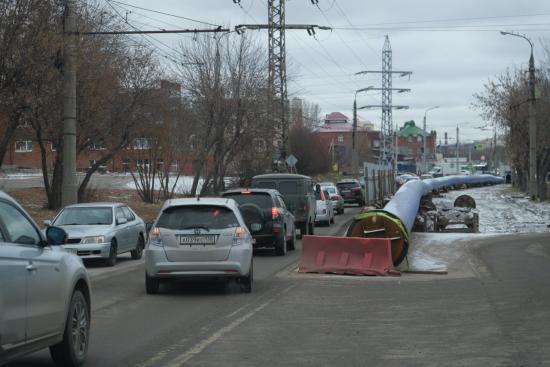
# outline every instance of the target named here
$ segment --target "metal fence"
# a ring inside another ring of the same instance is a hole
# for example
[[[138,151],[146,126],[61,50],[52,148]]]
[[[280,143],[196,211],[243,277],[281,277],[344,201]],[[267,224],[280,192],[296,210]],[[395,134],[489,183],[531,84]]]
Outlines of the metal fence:
[[[365,201],[366,204],[384,203],[384,199],[394,193],[395,183],[395,175],[392,166],[388,165],[382,165],[364,162],[363,169],[364,174],[363,181],[365,185],[364,189]]]

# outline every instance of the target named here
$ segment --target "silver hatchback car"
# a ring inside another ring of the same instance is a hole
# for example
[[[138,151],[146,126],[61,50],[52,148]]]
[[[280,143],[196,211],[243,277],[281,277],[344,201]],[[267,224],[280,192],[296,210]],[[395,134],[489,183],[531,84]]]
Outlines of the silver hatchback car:
[[[160,281],[169,279],[186,278],[223,278],[238,279],[244,292],[251,292],[253,277],[253,240],[247,228],[234,199],[217,198],[169,199],[164,205],[151,230],[145,252],[146,275],[146,292],[152,294],[158,293]]]
[[[119,203],[86,203],[70,205],[62,209],[52,222],[45,220],[44,225],[52,225],[63,228],[68,234],[67,244],[62,247],[84,258],[104,258],[107,266],[112,266],[116,265],[117,254],[130,252],[133,259],[141,259],[145,243],[145,235],[146,231],[144,221],[131,210],[127,205]]]
[[[60,246],[66,239],[67,235],[61,228],[49,227],[44,235],[29,216],[17,202],[5,193],[0,192],[0,365],[25,354],[49,347],[51,356],[58,365],[67,366],[78,366],[84,362],[88,348],[90,321],[90,285],[86,269],[78,257],[66,251]]]

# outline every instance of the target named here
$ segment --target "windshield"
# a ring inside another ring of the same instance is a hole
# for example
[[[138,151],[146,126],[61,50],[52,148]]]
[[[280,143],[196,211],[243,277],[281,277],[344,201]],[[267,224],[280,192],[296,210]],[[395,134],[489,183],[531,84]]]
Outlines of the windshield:
[[[222,196],[224,197],[233,199],[240,205],[251,203],[255,204],[263,209],[273,207],[272,199],[270,195],[266,193],[249,193],[245,194],[241,193],[230,193]]]
[[[325,190],[329,192],[331,194],[336,194],[337,192],[336,188],[332,186],[321,186],[323,190]]]
[[[108,207],[73,207],[71,208],[65,208],[54,221],[53,225],[59,226],[70,225],[110,225],[113,221],[113,217],[112,208]]]
[[[359,187],[359,184],[356,182],[343,182],[341,183],[337,183],[337,187],[340,189],[349,189],[357,187]]]
[[[239,223],[232,210],[224,206],[208,205],[188,205],[184,206],[178,206],[170,207],[164,210],[157,223],[157,227],[175,230],[181,230],[197,228],[203,228],[208,230],[213,229],[218,229],[238,227]]]

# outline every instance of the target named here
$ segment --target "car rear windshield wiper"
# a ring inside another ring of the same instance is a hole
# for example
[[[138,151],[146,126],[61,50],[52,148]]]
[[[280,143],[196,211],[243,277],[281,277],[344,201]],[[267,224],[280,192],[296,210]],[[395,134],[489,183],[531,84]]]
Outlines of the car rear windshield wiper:
[[[206,230],[208,232],[210,232],[210,229],[204,225],[195,225],[191,226],[187,226],[180,228],[183,230],[190,229],[194,229],[198,228]]]

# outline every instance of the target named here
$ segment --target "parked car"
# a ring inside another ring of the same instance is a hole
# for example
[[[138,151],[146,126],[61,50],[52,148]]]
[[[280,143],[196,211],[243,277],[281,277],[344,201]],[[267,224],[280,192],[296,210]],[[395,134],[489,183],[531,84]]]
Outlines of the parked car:
[[[295,217],[287,208],[284,200],[280,193],[276,190],[270,189],[236,189],[222,193],[222,197],[232,199],[236,201],[247,227],[253,236],[255,248],[264,247],[269,247],[274,248],[277,255],[282,256],[286,255],[287,250],[293,250],[295,247],[296,236]]]
[[[322,190],[320,186],[318,186],[315,191],[316,199],[316,214],[315,223],[323,223],[329,225],[334,222],[334,211],[332,203],[328,191]]]
[[[68,234],[67,244],[62,246],[66,249],[73,252],[79,256],[86,259],[94,258],[105,259],[106,265],[115,266],[118,254],[130,252],[132,259],[141,259],[145,243],[145,225],[142,219],[135,214],[127,205],[119,203],[84,203],[71,205],[63,208],[53,220],[44,222],[45,226],[53,225],[64,229]]]
[[[145,262],[146,266],[145,281],[146,293],[151,294],[158,294],[160,282],[170,279],[195,278],[218,278],[238,280],[244,292],[251,292],[253,280],[253,239],[240,212],[237,204],[234,200],[225,198],[190,198],[186,199],[174,199],[166,201],[153,225],[145,251]]]
[[[409,181],[414,180],[420,180],[420,179],[417,175],[409,173],[405,173],[405,174],[398,175],[396,178],[396,182],[398,186],[400,186]],[[431,176],[432,177],[436,177],[434,176],[430,174]]]
[[[316,201],[311,178],[307,176],[295,174],[286,174],[276,173],[274,174],[266,174],[253,177],[251,186],[255,188],[276,189],[283,197],[288,209],[292,212],[295,217],[296,228],[300,229],[300,235],[308,234],[310,235],[314,234],[314,227],[316,208]]]
[[[423,174],[420,177],[421,180],[427,179],[431,179],[435,177],[431,174],[427,173]]]
[[[322,182],[318,185],[320,185],[322,189],[328,191],[331,200],[333,205],[334,210],[336,214],[343,214],[345,209],[345,203],[343,198],[340,194],[335,184],[331,182]]]
[[[347,179],[339,181],[336,185],[340,193],[343,198],[345,203],[354,203],[360,206],[364,206],[364,196],[363,191],[360,184],[358,180],[354,179]]]
[[[63,229],[56,227],[48,227],[44,234],[19,204],[7,194],[0,191],[0,365],[24,355],[49,347],[51,356],[58,366],[78,366],[84,362],[88,350],[90,323],[90,284],[87,272],[81,259],[60,247],[68,236]]]

